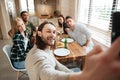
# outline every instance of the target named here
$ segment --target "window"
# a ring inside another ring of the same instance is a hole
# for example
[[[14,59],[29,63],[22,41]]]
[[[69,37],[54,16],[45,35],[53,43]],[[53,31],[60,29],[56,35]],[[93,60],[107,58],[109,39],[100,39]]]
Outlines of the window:
[[[27,4],[26,0],[20,0],[20,7],[21,9],[19,10],[23,11],[27,11]]]
[[[78,21],[82,22],[87,24],[88,20],[88,16],[89,6],[89,0],[79,0],[78,3],[79,7],[78,5]]]
[[[34,0],[20,0],[20,3],[21,11],[27,11],[31,14],[34,14],[35,13],[34,6]]]
[[[113,10],[118,11],[120,11],[120,0],[102,0],[98,2],[98,0],[78,0],[78,21],[88,25],[88,29],[89,27],[90,29],[93,34],[93,38],[105,45],[108,46],[110,46],[111,42],[111,31],[109,30],[111,26],[111,18],[112,12]],[[117,9],[114,9],[115,8]]]
[[[34,0],[28,0],[28,7],[29,13],[34,14],[34,10],[35,12],[34,7]]]
[[[98,0],[92,0],[92,4],[91,8],[92,12],[91,10],[90,23],[89,24],[98,28],[104,30],[108,31],[109,29],[109,25],[111,13],[113,0],[101,0],[99,3]]]
[[[117,11],[120,11],[120,0],[118,0],[117,7]]]

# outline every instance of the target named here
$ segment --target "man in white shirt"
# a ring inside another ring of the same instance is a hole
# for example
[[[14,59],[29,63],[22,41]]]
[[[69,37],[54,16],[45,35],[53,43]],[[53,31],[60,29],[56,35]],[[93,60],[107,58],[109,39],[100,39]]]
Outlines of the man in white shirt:
[[[80,46],[84,47],[86,50],[86,52],[88,52],[92,49],[93,49],[94,44],[93,43],[91,39],[91,34],[87,27],[83,24],[79,23],[75,23],[73,19],[69,16],[66,17],[66,22],[69,27],[69,28],[66,29],[66,30],[70,37],[77,41],[78,42]]]

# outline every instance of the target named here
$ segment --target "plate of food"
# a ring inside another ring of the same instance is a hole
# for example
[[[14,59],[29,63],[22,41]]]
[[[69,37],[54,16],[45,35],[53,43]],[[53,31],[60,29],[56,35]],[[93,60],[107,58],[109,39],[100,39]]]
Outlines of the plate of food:
[[[59,41],[59,43],[58,41],[56,46],[59,47],[64,47],[64,43]]]
[[[70,43],[74,41],[72,38],[67,38],[67,42]],[[64,42],[65,40],[65,38],[64,38],[60,41]]]
[[[54,54],[58,56],[66,56],[70,54],[70,51],[68,49],[64,48],[59,48],[54,50]]]

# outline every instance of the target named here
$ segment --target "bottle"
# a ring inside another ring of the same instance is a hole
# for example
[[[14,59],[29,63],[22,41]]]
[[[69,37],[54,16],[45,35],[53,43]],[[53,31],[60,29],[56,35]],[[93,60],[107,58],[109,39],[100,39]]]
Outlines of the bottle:
[[[68,46],[67,38],[65,36],[64,47],[65,48],[69,47]]]

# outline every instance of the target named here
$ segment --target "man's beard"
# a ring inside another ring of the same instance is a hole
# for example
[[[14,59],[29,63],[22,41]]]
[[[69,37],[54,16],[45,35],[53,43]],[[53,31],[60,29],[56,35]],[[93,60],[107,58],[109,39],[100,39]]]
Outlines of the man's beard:
[[[55,42],[56,41],[53,41],[50,43],[47,42],[46,44],[49,46],[53,46]]]
[[[52,40],[52,42],[49,41],[49,37],[46,38],[48,39],[45,39],[42,37],[43,42],[48,46],[52,46],[55,45],[55,40]]]
[[[28,22],[28,19],[23,19],[23,20],[25,23]]]

